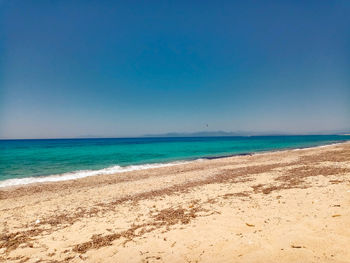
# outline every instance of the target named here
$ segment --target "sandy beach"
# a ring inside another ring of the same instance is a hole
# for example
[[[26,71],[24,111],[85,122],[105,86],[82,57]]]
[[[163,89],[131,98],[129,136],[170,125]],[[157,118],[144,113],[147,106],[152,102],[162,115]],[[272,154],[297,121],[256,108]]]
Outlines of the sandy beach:
[[[0,262],[350,262],[350,142],[327,146],[197,161],[174,166],[129,172],[112,175],[93,176],[77,180],[29,185],[0,189]]]

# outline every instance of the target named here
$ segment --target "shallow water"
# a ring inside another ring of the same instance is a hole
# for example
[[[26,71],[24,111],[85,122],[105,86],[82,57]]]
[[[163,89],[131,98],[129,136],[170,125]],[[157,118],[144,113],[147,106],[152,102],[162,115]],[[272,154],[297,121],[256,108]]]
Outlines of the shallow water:
[[[332,135],[313,135],[311,136],[264,136],[242,137],[198,137],[176,138],[122,138],[100,139],[63,139],[41,140],[0,140],[0,187],[4,186],[36,182],[65,180],[100,174],[109,174],[139,169],[162,166],[166,163],[187,160],[265,151],[293,148],[299,148],[323,145],[348,140],[350,136]],[[8,180],[20,178],[27,178],[19,180]]]

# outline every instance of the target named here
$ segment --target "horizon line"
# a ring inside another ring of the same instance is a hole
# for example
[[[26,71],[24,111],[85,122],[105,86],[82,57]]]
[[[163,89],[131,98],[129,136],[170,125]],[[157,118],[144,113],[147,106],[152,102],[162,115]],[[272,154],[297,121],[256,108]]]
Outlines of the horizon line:
[[[189,135],[193,133],[188,133],[188,135],[166,136],[167,133],[163,134],[149,135],[134,136],[106,137],[101,136],[91,137],[61,137],[39,138],[0,138],[0,141],[21,140],[77,140],[100,139],[121,139],[154,138],[192,138],[196,137],[196,138],[219,137],[253,137],[276,136],[325,136],[329,135],[346,136],[350,136],[350,132],[343,133],[268,133],[264,134],[246,135],[205,135],[201,136]],[[229,133],[231,132],[226,132]]]

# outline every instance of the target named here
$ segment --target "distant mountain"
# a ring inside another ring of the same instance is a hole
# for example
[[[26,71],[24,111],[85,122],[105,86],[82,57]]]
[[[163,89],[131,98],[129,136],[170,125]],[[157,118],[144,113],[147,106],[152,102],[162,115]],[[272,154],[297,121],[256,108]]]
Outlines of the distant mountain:
[[[270,133],[264,133],[240,131],[235,132],[217,131],[201,131],[197,132],[187,133],[175,132],[160,134],[148,134],[143,136],[148,137],[205,137],[226,136],[245,136],[264,135],[282,135],[282,133],[274,133],[268,132]]]
[[[267,136],[290,135],[333,135],[337,134],[340,135],[346,135],[350,134],[350,132],[338,131],[324,131],[308,133],[291,133],[274,131],[264,132],[260,132],[238,131],[234,132],[220,131],[201,131],[197,132],[188,133],[182,132],[173,132],[161,134],[147,134],[142,137],[204,137],[227,136]]]
[[[81,139],[80,138],[82,139],[89,138],[105,138],[106,136],[97,135],[91,134],[87,134],[89,135],[81,135],[76,137],[77,139]]]

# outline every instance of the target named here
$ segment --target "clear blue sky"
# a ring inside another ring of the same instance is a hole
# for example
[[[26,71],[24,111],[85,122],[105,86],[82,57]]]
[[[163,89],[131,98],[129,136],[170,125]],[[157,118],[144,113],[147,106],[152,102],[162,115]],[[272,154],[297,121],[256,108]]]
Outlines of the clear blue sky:
[[[350,130],[350,1],[114,1],[34,1],[2,0],[0,4],[0,138],[38,138],[96,136],[136,136],[149,133],[182,132],[221,130],[276,131],[298,133],[325,131]]]

